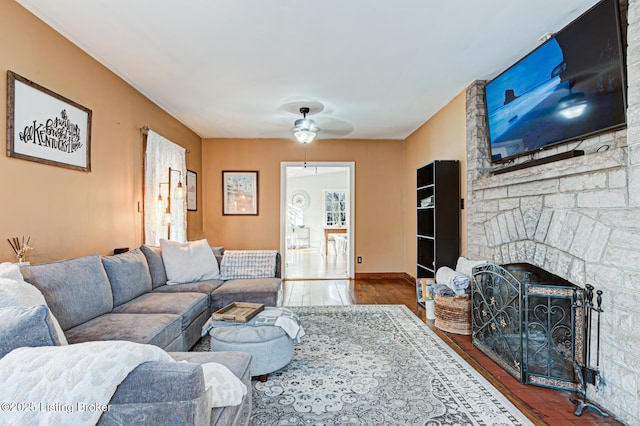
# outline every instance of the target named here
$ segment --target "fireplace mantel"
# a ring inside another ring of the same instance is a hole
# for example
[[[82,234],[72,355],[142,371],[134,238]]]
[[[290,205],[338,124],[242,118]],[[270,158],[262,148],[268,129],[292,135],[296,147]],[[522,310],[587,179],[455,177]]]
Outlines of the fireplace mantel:
[[[474,190],[482,190],[540,181],[556,179],[566,179],[587,174],[599,173],[615,169],[625,169],[627,166],[627,150],[623,148],[621,149],[612,149],[602,152],[596,152],[581,156],[546,164],[514,171],[504,174],[483,176],[472,181]]]

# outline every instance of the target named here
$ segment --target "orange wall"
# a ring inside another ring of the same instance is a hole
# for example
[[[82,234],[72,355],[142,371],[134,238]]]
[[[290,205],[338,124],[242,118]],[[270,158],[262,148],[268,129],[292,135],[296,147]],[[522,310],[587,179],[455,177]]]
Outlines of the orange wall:
[[[0,1],[0,118],[6,116],[6,84],[8,69],[92,110],[91,160],[92,171],[88,173],[11,158],[0,154],[0,261],[16,261],[6,239],[13,236],[30,236],[33,248],[28,260],[37,263],[93,253],[108,254],[116,247],[135,247],[141,245],[142,215],[137,210],[137,203],[142,200],[142,140],[140,128],[144,125],[192,151],[187,156],[187,168],[201,172],[201,139],[118,77],[13,1]],[[202,236],[202,209],[188,214],[189,239]],[[0,135],[6,135],[6,121],[4,117],[0,122]]]
[[[405,140],[404,169],[404,186],[406,193],[404,205],[405,263],[405,272],[414,277],[416,273],[416,202],[415,196],[416,184],[416,168],[435,160],[459,160],[461,172],[461,194],[467,205],[466,194],[467,189],[466,134],[466,98],[464,90],[422,126]],[[466,254],[467,248],[467,219],[466,210],[461,210],[461,254]]]
[[[281,162],[304,162],[304,147],[293,140],[253,139],[204,139],[202,151],[203,174],[207,177],[203,183],[204,232],[211,244],[222,245],[228,249],[279,249],[280,239],[280,172]],[[356,264],[356,273],[377,272],[403,272],[404,267],[403,214],[403,142],[384,140],[318,140],[307,146],[307,161],[355,161],[355,256],[363,256],[363,264]],[[222,216],[222,170],[259,170],[259,216]]]
[[[304,161],[303,147],[291,140],[202,139],[15,2],[0,2],[0,99],[6,99],[6,71],[11,70],[92,110],[92,173],[87,173],[0,156],[0,178],[3,182],[0,192],[0,239],[30,234],[33,250],[28,259],[37,263],[93,253],[108,254],[116,247],[137,247],[142,241],[142,215],[136,209],[142,199],[142,148],[140,128],[144,125],[192,151],[187,156],[187,167],[198,173],[198,211],[187,213],[189,240],[206,237],[213,243],[230,248],[279,248],[280,204],[280,162]],[[307,161],[352,161],[356,163],[355,255],[364,257],[354,272],[415,272],[415,168],[435,159],[459,159],[462,163],[462,193],[466,194],[465,131],[465,109],[463,92],[405,141],[371,140],[319,140],[308,146]],[[222,216],[221,170],[260,170],[260,215],[256,217]],[[15,260],[8,244],[0,242],[0,262]],[[463,251],[466,252],[466,216],[463,210]],[[0,119],[0,134],[6,135],[6,121]],[[0,116],[6,117],[6,102],[0,103]]]

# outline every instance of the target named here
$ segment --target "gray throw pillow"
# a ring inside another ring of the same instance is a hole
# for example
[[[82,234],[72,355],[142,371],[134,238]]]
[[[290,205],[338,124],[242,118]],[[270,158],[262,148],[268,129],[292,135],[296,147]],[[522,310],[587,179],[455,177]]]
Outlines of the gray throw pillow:
[[[49,309],[43,305],[37,305],[27,308],[4,308],[0,309],[0,359],[16,348],[25,347],[55,346],[56,342],[51,325],[49,321]]]
[[[152,281],[146,257],[140,249],[135,250],[116,255],[103,257],[102,261],[111,285],[113,296],[113,306],[118,306],[131,300],[140,295],[152,291]]]
[[[160,246],[141,245],[140,249],[146,257],[152,281],[152,286],[154,289],[167,284],[167,278],[164,263],[162,258],[162,254]]]
[[[21,267],[21,272],[25,281],[37,287],[45,297],[48,306],[54,314],[63,330],[67,330],[113,310],[113,295],[109,280],[102,263],[100,255],[96,254],[78,258],[42,264]]]

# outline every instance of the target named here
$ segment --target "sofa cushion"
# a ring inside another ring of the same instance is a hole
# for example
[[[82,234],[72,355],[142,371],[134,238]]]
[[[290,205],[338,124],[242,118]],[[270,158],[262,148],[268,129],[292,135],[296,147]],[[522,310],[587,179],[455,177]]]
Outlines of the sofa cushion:
[[[167,278],[164,263],[162,257],[161,247],[157,246],[142,245],[140,249],[146,257],[152,281],[152,287],[155,288],[165,285],[167,282]]]
[[[277,306],[281,303],[282,287],[282,282],[280,278],[262,278],[260,279],[242,279],[226,281],[222,286],[212,292],[211,296],[212,300],[211,310],[215,311],[231,303],[236,302],[263,303],[266,306]]]
[[[161,239],[162,256],[164,263],[167,276],[167,284],[178,284],[219,278],[219,268],[214,254],[206,239],[183,243]]]
[[[46,300],[38,288],[24,281],[18,266],[13,264],[4,263],[0,265],[0,308],[26,308],[37,305],[47,305]],[[58,345],[66,345],[67,343],[64,333],[59,323],[51,311],[48,309],[48,321],[50,321],[54,336]]]
[[[113,305],[118,306],[131,300],[140,295],[152,291],[152,281],[146,257],[140,249],[136,249],[131,251],[116,255],[103,257],[102,261],[111,285],[113,296]]]
[[[210,392],[206,392],[202,368],[198,364],[173,362],[148,362],[140,365],[129,374],[120,384],[109,402],[109,409],[102,414],[97,425],[211,425],[211,411],[209,398]]]
[[[110,284],[99,255],[95,254],[83,257],[43,264],[20,267],[25,280],[39,289],[45,297],[47,304],[65,331],[92,319],[109,312],[113,309],[113,296]]]
[[[0,359],[16,348],[25,347],[56,346],[56,341],[52,326],[50,322],[50,313],[48,308],[43,305],[37,305],[25,308],[21,307],[0,308]]]
[[[211,307],[212,300],[211,299],[211,293],[216,289],[223,285],[224,281],[220,280],[207,280],[198,282],[170,285],[165,285],[155,288],[152,292],[165,293],[173,293],[192,292],[204,294],[207,296],[207,302],[209,307]]]
[[[171,343],[181,336],[181,316],[169,314],[149,314],[143,315],[139,314],[109,313],[93,319],[66,331],[66,335],[69,343],[77,343],[89,341],[116,340],[123,340],[154,345],[164,349],[170,348]],[[182,347],[182,341],[179,346]]]
[[[186,362],[177,362],[155,361],[141,364],[129,374],[118,387],[110,402],[112,404],[175,402],[177,397],[186,401],[197,399],[205,390],[204,378],[201,369],[197,368],[197,364]]]
[[[144,294],[122,305],[115,307],[113,313],[142,314],[169,314],[180,315],[182,318],[182,330],[186,329],[192,322],[204,312],[208,312],[208,297],[200,293],[159,293],[154,292]]]

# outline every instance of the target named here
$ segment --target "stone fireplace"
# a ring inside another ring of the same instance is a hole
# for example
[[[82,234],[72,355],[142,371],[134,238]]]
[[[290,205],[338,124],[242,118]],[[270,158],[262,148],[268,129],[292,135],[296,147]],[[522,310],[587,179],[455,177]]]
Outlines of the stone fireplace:
[[[483,97],[484,82],[476,81],[467,88],[467,200],[468,258],[487,260],[495,264],[530,263],[583,288],[589,283],[604,291],[600,368],[604,385],[600,389],[589,385],[587,397],[626,423],[640,425],[640,295],[640,0],[629,0],[627,13],[627,1],[621,0],[621,13],[625,22],[628,14],[627,41],[627,76],[628,92],[627,129],[611,132],[535,154],[535,158],[557,154],[579,147],[586,155],[494,175],[500,166],[491,164],[488,145]],[[525,156],[517,162],[531,159]]]

